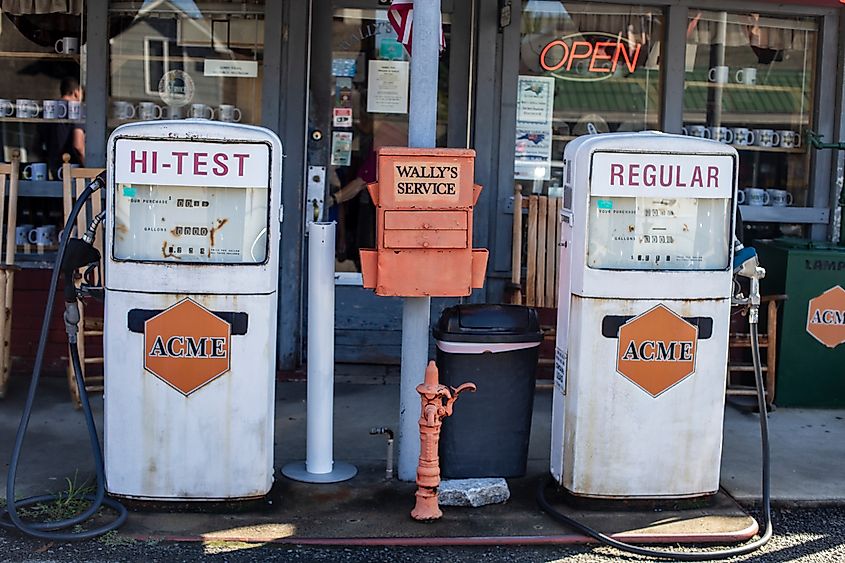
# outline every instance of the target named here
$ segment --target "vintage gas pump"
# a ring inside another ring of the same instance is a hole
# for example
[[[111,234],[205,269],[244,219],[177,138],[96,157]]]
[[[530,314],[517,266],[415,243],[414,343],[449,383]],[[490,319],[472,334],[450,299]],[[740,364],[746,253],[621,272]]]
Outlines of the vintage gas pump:
[[[277,136],[264,128],[199,120],[129,124],[116,129],[108,141],[107,213],[105,227],[105,326],[105,464],[108,492],[115,496],[151,500],[234,500],[260,497],[268,493],[273,481],[273,439],[276,321],[282,148]]]
[[[582,137],[568,144],[565,154],[567,189],[573,194],[562,221],[562,260],[553,407],[551,473],[573,495],[612,499],[692,497],[716,493],[719,485],[727,343],[731,293],[736,149],[714,142],[650,132]]]

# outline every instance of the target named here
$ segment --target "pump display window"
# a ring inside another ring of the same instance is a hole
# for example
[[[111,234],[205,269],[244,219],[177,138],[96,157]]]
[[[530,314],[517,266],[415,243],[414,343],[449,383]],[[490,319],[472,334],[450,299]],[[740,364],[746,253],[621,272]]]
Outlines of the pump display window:
[[[110,49],[109,57],[110,77],[109,130],[125,122],[167,119],[200,118],[219,121],[261,124],[261,85],[263,73],[264,25],[264,2],[252,0],[198,1],[192,2],[110,3],[108,24]]]
[[[819,23],[816,18],[775,16],[751,12],[724,12],[690,9],[687,33],[683,106],[684,134],[713,139],[734,146],[740,153],[738,186],[740,191],[738,202],[750,238],[804,234],[801,225],[761,223],[756,219],[761,209],[808,205],[811,159],[807,146],[807,133],[813,129],[813,108]]]
[[[532,0],[522,4],[521,33],[517,98],[514,177],[525,193],[541,193],[559,197],[563,183],[563,149],[569,140],[584,134],[659,129],[661,78],[660,52],[664,34],[664,16],[661,8],[644,6],[585,2],[562,2],[558,0]]]

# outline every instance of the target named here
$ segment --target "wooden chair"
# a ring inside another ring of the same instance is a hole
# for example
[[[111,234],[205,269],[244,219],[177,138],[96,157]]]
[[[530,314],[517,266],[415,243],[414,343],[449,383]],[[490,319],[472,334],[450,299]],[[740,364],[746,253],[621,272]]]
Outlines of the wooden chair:
[[[20,158],[20,151],[15,151],[12,156],[11,162],[6,164],[0,164],[0,186],[4,190],[0,196],[0,227],[2,227],[2,218],[6,216],[6,229],[0,232],[0,244],[4,242],[5,246],[0,263],[0,338],[2,338],[2,350],[0,350],[0,398],[5,397],[11,366],[11,331],[14,275],[15,268],[17,203],[19,182]],[[8,208],[6,211],[6,190],[8,178]]]
[[[776,370],[777,328],[778,310],[780,303],[786,299],[787,295],[770,295],[761,297],[762,304],[767,305],[761,312],[761,323],[765,328],[758,336],[758,343],[760,348],[765,350],[765,355],[761,354],[761,360],[765,364],[761,366],[764,377],[764,383],[767,408],[771,408],[775,398]],[[726,396],[756,396],[756,385],[739,382],[735,382],[735,378],[745,374],[753,373],[753,364],[749,354],[743,354],[749,357],[738,360],[730,358],[742,353],[738,351],[750,351],[751,345],[751,337],[749,333],[731,332],[729,336],[729,357],[726,392]]]
[[[517,185],[515,189],[513,210],[512,269],[511,283],[509,287],[509,303],[541,308],[557,308],[557,280],[559,264],[560,211],[564,201],[560,198],[552,198],[542,195],[523,196],[521,186]],[[544,339],[554,341],[555,337],[555,327],[547,325],[543,327]],[[539,361],[543,365],[552,364],[553,360],[543,358]],[[523,259],[526,266],[525,278],[523,282]],[[527,222],[523,217],[523,209],[527,209]]]
[[[78,340],[78,347],[86,390],[90,392],[102,392],[103,388],[104,375],[90,375],[87,368],[91,365],[104,365],[103,356],[93,357],[86,354],[86,338],[95,338],[102,342],[104,331],[104,322],[102,317],[95,317],[85,314],[85,306],[80,301],[80,332]],[[69,164],[70,156],[66,153],[63,157],[62,173],[64,218],[66,222],[77,197],[85,189],[86,185],[105,169],[99,168],[74,168]],[[101,211],[103,206],[101,194],[97,193],[79,215],[72,235],[81,236],[92,219]],[[69,358],[67,370],[69,388],[76,409],[81,408],[80,395]],[[103,256],[103,227],[101,222],[94,245]],[[98,268],[101,275],[103,271],[102,257]],[[76,279],[77,286],[81,283],[82,279]]]

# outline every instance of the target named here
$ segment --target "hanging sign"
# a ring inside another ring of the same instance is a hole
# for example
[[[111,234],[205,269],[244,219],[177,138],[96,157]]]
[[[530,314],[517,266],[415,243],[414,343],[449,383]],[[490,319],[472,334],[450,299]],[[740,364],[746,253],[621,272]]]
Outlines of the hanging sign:
[[[258,61],[230,60],[204,59],[204,76],[215,77],[233,77],[250,78],[257,77],[258,73]]]
[[[643,45],[618,35],[602,32],[581,32],[556,39],[545,45],[540,54],[540,66],[560,79],[588,81],[605,79],[620,72],[634,73],[638,64]]]

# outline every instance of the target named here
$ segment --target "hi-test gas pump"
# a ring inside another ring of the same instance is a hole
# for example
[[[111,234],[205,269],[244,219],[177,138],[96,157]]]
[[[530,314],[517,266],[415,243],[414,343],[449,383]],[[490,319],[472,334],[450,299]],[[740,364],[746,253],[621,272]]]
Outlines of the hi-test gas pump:
[[[259,497],[269,492],[273,479],[273,430],[279,226],[280,221],[281,143],[274,133],[254,126],[188,121],[131,124],[118,128],[109,139],[105,256],[105,373],[105,463],[108,492],[115,496],[155,500],[227,500]]]
[[[567,145],[565,159],[573,199],[563,224],[563,262],[570,267],[561,269],[554,404],[551,473],[572,495],[620,499],[701,496],[718,490],[731,289],[736,151],[732,147],[709,141],[652,133],[585,136]]]
[[[719,485],[729,321],[734,276],[751,278],[751,298],[734,298],[733,304],[751,305],[752,335],[756,335],[756,308],[759,304],[758,281],[763,274],[752,248],[734,255],[734,238],[737,150],[717,142],[652,132],[582,136],[568,144],[564,154],[566,203],[561,220],[561,259],[550,468],[552,476],[571,496],[603,499],[677,499],[716,494]],[[766,414],[760,416],[764,463],[763,475],[765,534],[751,544],[718,552],[681,553],[642,548],[619,542],[559,513],[547,502],[542,485],[538,490],[538,504],[552,516],[605,543],[638,554],[686,560],[706,560],[748,553],[764,544],[771,535],[768,501],[768,453]],[[765,414],[758,349],[753,349],[759,404]]]

